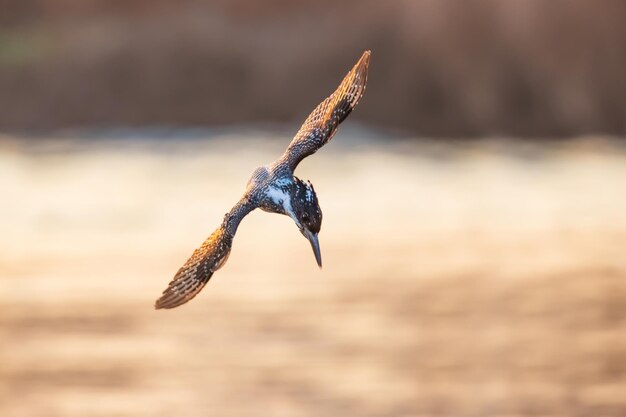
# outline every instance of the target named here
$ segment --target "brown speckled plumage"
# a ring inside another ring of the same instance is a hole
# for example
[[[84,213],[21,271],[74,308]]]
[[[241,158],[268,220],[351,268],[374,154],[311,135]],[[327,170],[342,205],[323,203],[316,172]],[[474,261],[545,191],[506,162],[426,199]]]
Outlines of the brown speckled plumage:
[[[366,88],[370,51],[366,51],[352,69],[345,77],[333,94],[321,102],[307,118],[280,159],[287,162],[291,170],[295,170],[299,162],[316,151],[331,140],[338,126],[351,112],[356,106]]]
[[[317,236],[321,226],[322,213],[314,190],[311,184],[296,178],[293,173],[300,161],[314,153],[332,138],[338,126],[351,112],[357,104],[365,89],[370,55],[370,51],[366,51],[357,63],[346,76],[333,94],[320,103],[308,117],[282,156],[272,164],[257,168],[252,174],[243,197],[224,218],[223,222],[192,255],[178,271],[162,295],[155,303],[156,309],[170,309],[185,303],[197,295],[213,275],[227,261],[238,225],[247,214],[256,208],[261,208],[265,211],[288,215],[293,219],[301,232],[311,243],[318,263],[321,268],[321,258]]]

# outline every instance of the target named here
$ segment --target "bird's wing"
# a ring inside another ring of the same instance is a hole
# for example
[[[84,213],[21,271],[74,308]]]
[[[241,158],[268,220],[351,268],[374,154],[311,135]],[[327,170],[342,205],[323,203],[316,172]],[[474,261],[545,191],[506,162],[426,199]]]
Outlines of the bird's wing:
[[[314,153],[331,139],[340,123],[347,117],[356,106],[366,87],[370,55],[370,51],[365,51],[360,59],[352,69],[345,77],[333,94],[320,103],[308,117],[288,147],[282,158],[286,160],[292,171],[297,167],[298,163],[308,156]]]
[[[165,290],[160,298],[155,302],[155,309],[168,309],[176,307],[185,303],[195,297],[206,284],[217,269],[224,264],[229,255],[232,244],[232,237],[226,232],[225,228],[220,227],[208,237],[200,247],[194,251],[192,255],[182,267],[178,271]]]
[[[194,251],[192,255],[176,274],[155,304],[155,309],[170,309],[186,303],[198,294],[217,270],[226,262],[230,253],[235,232],[239,223],[254,207],[249,203],[242,200],[226,215],[223,224],[209,236],[199,248]]]

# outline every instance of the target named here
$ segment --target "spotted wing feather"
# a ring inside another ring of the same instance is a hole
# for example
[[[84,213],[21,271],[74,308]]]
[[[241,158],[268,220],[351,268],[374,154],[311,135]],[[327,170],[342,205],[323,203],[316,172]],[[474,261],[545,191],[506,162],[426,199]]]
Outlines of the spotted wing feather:
[[[176,307],[187,302],[197,295],[207,283],[215,271],[216,271],[224,264],[228,257],[232,246],[232,241],[233,237],[224,227],[220,227],[214,233],[210,235],[200,247],[194,251],[192,255],[188,260],[178,271],[160,298],[155,302],[155,309],[168,309]]]
[[[332,138],[338,126],[351,112],[356,106],[366,87],[369,62],[370,51],[366,51],[349,73],[345,77],[333,94],[320,103],[308,117],[288,147],[283,157],[287,162],[292,170],[306,157],[314,153]]]

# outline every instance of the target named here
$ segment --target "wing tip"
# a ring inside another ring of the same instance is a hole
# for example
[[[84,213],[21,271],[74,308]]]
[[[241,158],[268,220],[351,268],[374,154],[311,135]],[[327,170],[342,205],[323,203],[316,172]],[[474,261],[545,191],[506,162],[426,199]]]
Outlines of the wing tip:
[[[163,298],[166,296],[163,296],[161,297],[155,301],[154,305],[154,309],[157,310],[161,309],[165,309],[169,308],[165,302],[164,303]]]
[[[154,306],[155,310],[166,309],[171,309],[185,303],[188,300],[181,300],[176,297],[172,297],[173,293],[166,291],[160,298],[155,301]]]
[[[180,275],[181,271],[180,270],[159,298],[155,301],[154,306],[155,310],[164,309],[172,309],[181,306],[197,296],[197,295],[205,286],[213,275],[213,271],[209,271],[199,277],[195,275],[191,277],[186,277],[181,279]]]
[[[361,57],[350,72],[343,81],[349,83],[344,87],[349,88],[356,88],[356,91],[353,91],[355,98],[353,105],[355,107],[360,97],[363,93],[366,87],[367,82],[369,65],[371,54],[371,50],[365,50]]]
[[[355,66],[356,71],[361,72],[366,72],[369,66],[369,63],[371,55],[371,50],[365,50],[362,55],[361,57]]]

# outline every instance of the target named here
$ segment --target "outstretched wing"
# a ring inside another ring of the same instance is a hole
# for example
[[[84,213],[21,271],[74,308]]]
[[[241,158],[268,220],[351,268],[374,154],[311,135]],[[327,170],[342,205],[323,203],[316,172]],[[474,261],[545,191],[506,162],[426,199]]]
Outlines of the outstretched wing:
[[[360,59],[352,69],[345,77],[334,93],[319,104],[306,120],[291,142],[282,158],[286,160],[292,171],[306,157],[314,153],[331,139],[340,123],[347,117],[356,106],[366,87],[368,68],[370,56],[370,51],[365,51]]]
[[[256,207],[244,198],[226,215],[223,224],[209,236],[199,248],[194,251],[192,255],[176,274],[155,304],[155,309],[170,309],[182,305],[196,296],[208,282],[211,277],[227,260],[231,250],[233,239],[240,221]]]
[[[224,228],[220,227],[208,237],[200,247],[194,251],[192,255],[188,260],[178,271],[160,298],[155,302],[155,309],[168,309],[176,307],[185,303],[190,300],[198,294],[210,279],[214,272],[222,266],[228,258],[232,245],[232,236],[228,234]]]

